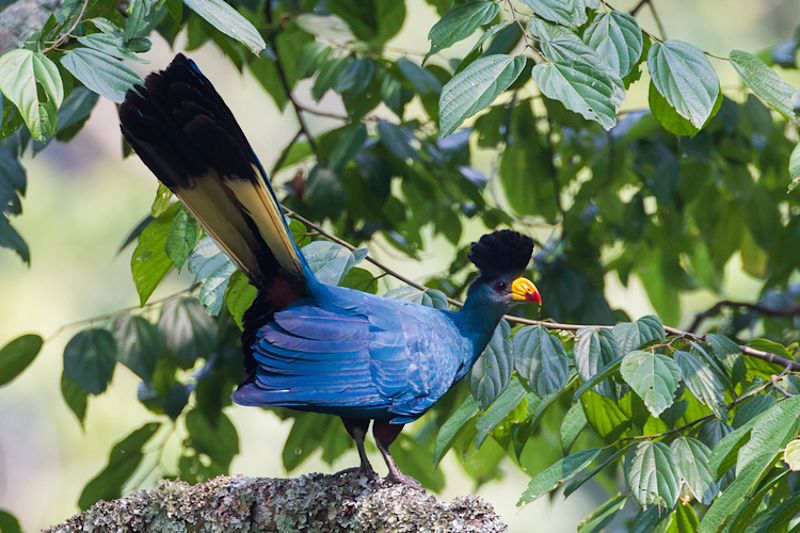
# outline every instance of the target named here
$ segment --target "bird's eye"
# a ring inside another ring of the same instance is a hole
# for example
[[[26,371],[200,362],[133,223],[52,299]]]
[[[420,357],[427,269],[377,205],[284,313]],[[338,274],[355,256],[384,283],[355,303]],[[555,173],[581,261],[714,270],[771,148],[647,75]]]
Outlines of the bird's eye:
[[[501,292],[506,290],[507,286],[506,282],[502,281],[499,281],[495,283],[494,287],[496,291]]]

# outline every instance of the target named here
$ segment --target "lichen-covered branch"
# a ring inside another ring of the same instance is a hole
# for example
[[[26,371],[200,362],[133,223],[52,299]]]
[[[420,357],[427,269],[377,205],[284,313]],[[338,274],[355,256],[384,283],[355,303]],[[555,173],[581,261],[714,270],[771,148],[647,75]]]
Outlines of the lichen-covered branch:
[[[61,0],[18,0],[0,13],[0,54],[15,47],[27,37],[41,29],[48,16],[60,5]]]
[[[182,482],[161,481],[152,491],[141,490],[115,501],[98,503],[85,512],[49,529],[47,533],[102,532],[186,532],[293,532],[302,531],[473,532],[506,532],[507,527],[488,504],[476,497],[460,497],[450,502],[440,501],[426,492],[376,479],[370,480],[354,473],[329,476],[314,474],[293,479],[281,479],[242,477],[220,477],[205,483],[192,486]]]

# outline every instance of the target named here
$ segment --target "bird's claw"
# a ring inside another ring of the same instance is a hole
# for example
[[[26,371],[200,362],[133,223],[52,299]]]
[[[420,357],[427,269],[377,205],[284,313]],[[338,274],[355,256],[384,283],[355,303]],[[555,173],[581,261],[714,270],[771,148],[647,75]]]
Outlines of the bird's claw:
[[[413,489],[422,491],[424,490],[420,482],[410,476],[404,474],[400,472],[390,472],[385,479],[390,483],[396,484],[400,484]]]
[[[335,473],[334,475],[337,476],[352,474],[356,474],[360,477],[365,477],[370,480],[378,478],[378,474],[369,465],[365,466],[362,465],[354,467],[346,468]]]

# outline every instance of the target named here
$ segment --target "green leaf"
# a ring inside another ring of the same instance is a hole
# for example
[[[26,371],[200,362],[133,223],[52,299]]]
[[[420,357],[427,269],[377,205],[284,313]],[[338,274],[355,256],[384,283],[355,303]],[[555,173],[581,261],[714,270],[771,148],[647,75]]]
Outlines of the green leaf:
[[[751,420],[723,437],[713,447],[711,455],[709,459],[709,467],[716,480],[720,477],[732,467],[736,462],[736,455],[741,447],[746,443],[756,419]]]
[[[706,505],[710,504],[718,492],[718,488],[708,467],[711,450],[700,441],[694,438],[682,436],[674,440],[670,445],[675,463],[680,473],[680,477],[697,501]]]
[[[645,351],[634,351],[625,355],[620,370],[623,378],[642,399],[652,415],[656,418],[673,403],[674,396],[682,376],[680,367],[669,357],[662,354]]]
[[[440,137],[444,137],[455,131],[463,121],[489,105],[516,80],[524,68],[526,60],[523,56],[514,56],[503,54],[492,54],[476,60],[446,83],[442,89],[439,102],[439,115]]]
[[[302,248],[302,252],[311,268],[321,282],[332,285],[337,285],[350,269],[361,261],[368,254],[365,248],[353,251],[337,243],[329,241],[315,241]]]
[[[625,472],[627,480],[634,497],[644,507],[653,504],[670,508],[674,506],[680,494],[679,470],[673,459],[670,448],[663,443],[646,440],[640,443],[627,455],[625,463]]]
[[[542,326],[527,326],[517,331],[513,340],[514,366],[520,377],[526,380],[530,389],[541,398],[560,390],[566,384],[569,372],[569,362],[563,346],[559,338],[551,335]]]
[[[537,16],[562,25],[573,28],[583,25],[587,20],[585,0],[523,0],[523,2],[531,8]]]
[[[0,246],[11,249],[16,252],[25,263],[30,264],[30,254],[28,246],[19,234],[10,223],[6,217],[0,214]]]
[[[195,298],[182,297],[168,299],[163,306],[158,326],[164,338],[166,346],[176,358],[178,363],[184,368],[190,368],[198,356],[208,356],[215,343],[216,333],[214,323]]]
[[[589,423],[601,437],[606,442],[613,442],[620,436],[630,427],[631,423],[630,417],[625,414],[619,407],[616,402],[590,390],[583,394],[580,398],[587,419]]]
[[[166,240],[165,248],[167,255],[172,261],[176,268],[180,270],[197,244],[201,233],[200,228],[195,218],[186,209],[180,209],[173,219]]]
[[[800,144],[797,144],[790,155],[789,168],[789,173],[792,181],[788,187],[787,192],[788,194],[800,186]]]
[[[576,335],[574,350],[574,356],[576,368],[582,380],[586,382],[590,380],[620,356],[621,352],[613,333],[609,330],[604,328],[587,327],[579,329]],[[608,380],[597,384],[592,389],[610,398],[617,398],[617,387],[613,380]]]
[[[188,263],[188,270],[195,274],[195,283],[201,283],[199,299],[210,315],[216,316],[222,308],[225,292],[232,275],[236,270],[236,266],[225,253],[221,251],[210,237],[206,236],[196,245]]]
[[[398,33],[402,27],[406,14],[405,3],[394,0],[373,0],[367,3],[360,0],[327,0],[327,6],[330,12],[342,18],[347,24],[355,35],[361,40],[375,44],[382,44]]]
[[[227,287],[224,298],[226,307],[240,329],[243,329],[243,316],[247,309],[251,306],[257,295],[257,289],[251,285],[245,275],[238,271],[232,275]]]
[[[0,510],[0,530],[4,533],[22,533],[21,526],[18,521],[13,515],[8,512]]]
[[[625,495],[621,494],[617,494],[581,520],[577,528],[578,533],[601,533],[624,507],[627,499]]]
[[[626,12],[614,10],[609,13],[600,13],[584,31],[583,40],[597,52],[621,78],[627,76],[638,61],[643,51],[643,39],[642,32],[635,18]]]
[[[85,486],[78,501],[79,508],[84,511],[99,500],[115,500],[121,496],[123,486],[127,482],[137,469],[143,457],[143,447],[161,427],[161,423],[151,422],[136,430],[114,445],[111,451],[106,467]]]
[[[658,91],[681,116],[689,120],[695,127],[700,128],[710,117],[720,91],[718,78],[706,56],[697,48],[685,42],[674,40],[663,41],[652,44],[648,54],[648,65],[653,83]]]
[[[79,385],[69,378],[63,371],[61,375],[60,385],[62,396],[65,402],[69,408],[77,418],[82,428],[84,427],[86,413],[88,402],[88,393]]]
[[[385,293],[384,297],[417,303],[426,306],[445,310],[449,308],[449,304],[446,295],[437,289],[427,289],[423,291],[409,286],[402,286]]]
[[[147,62],[136,55],[136,54],[125,48],[125,36],[99,32],[84,36],[77,37],[77,41],[84,46],[95,50],[103,54],[108,55],[120,60],[126,59],[144,63]]]
[[[592,376],[589,380],[585,381],[581,387],[576,391],[573,397],[573,401],[579,398],[590,389],[596,386],[617,372],[623,360],[622,355],[605,366],[597,373]]]
[[[634,442],[629,442],[627,445],[615,450],[600,461],[596,466],[591,469],[582,471],[568,482],[565,484],[563,493],[565,498],[568,497],[582,486],[588,481],[607,467],[614,462],[632,446]]]
[[[431,48],[424,58],[423,63],[432,55],[468,37],[479,27],[492,21],[499,12],[499,5],[483,0],[478,0],[455,6],[446,13],[431,29],[428,35],[428,39],[431,43]]]
[[[266,48],[266,43],[256,28],[231,5],[222,0],[184,0],[186,5],[218,30],[248,47],[254,54],[258,54]]]
[[[172,191],[163,184],[159,182],[156,195],[151,205],[150,213],[155,218],[163,214],[170,207],[170,203],[173,197]]]
[[[616,124],[616,115],[618,99],[614,97],[618,89],[611,78],[593,66],[588,64],[572,61],[556,61],[535,65],[532,70],[532,76],[542,93],[549,98],[560,101],[568,109],[579,114],[588,120],[599,122],[607,131]]]
[[[470,381],[470,387],[474,397],[479,400],[481,409],[486,409],[502,392],[508,385],[514,365],[511,337],[511,326],[503,319],[496,328],[484,352],[474,365],[471,372]]]
[[[798,117],[793,104],[794,95],[796,91],[793,86],[784,81],[777,73],[757,57],[747,52],[739,50],[733,50],[730,54],[730,62],[743,81],[753,92],[757,96],[788,119],[797,122]]]
[[[702,403],[710,408],[718,419],[727,420],[727,409],[725,403],[724,385],[712,369],[702,360],[689,352],[677,350],[673,355],[675,363],[680,367],[684,382],[695,397]]]
[[[514,379],[491,406],[488,411],[484,412],[478,419],[476,423],[477,432],[475,440],[475,447],[479,449],[487,437],[491,434],[495,427],[503,421],[517,406],[522,400],[525,394],[524,388],[518,379]]]
[[[150,380],[155,369],[156,363],[164,348],[164,342],[160,332],[155,326],[142,317],[126,314],[113,323],[112,329],[118,350],[118,360],[146,382]]]
[[[133,280],[140,298],[140,305],[144,305],[157,287],[174,265],[166,252],[166,243],[172,224],[173,220],[181,208],[179,204],[173,204],[160,216],[151,221],[144,229],[139,236],[137,245],[131,257],[131,268]]]
[[[377,294],[378,288],[378,280],[372,273],[365,269],[357,267],[352,267],[340,281],[339,286],[353,289],[373,294]]]
[[[437,434],[435,442],[433,456],[434,466],[437,466],[446,453],[452,446],[456,439],[462,432],[467,425],[479,412],[479,406],[477,401],[473,396],[469,396],[459,407],[454,414],[447,419]]]
[[[719,334],[707,334],[706,341],[712,349],[712,353],[716,361],[720,362],[725,370],[729,373],[734,383],[741,381],[744,377],[745,371],[742,352],[738,345],[727,336]]]
[[[562,448],[565,452],[570,449],[581,432],[585,428],[587,423],[587,419],[582,406],[579,402],[572,405],[563,418],[560,428],[560,437]]]
[[[441,469],[435,470],[431,469],[429,453],[426,447],[416,439],[406,434],[401,434],[391,448],[392,455],[400,471],[404,472],[416,479],[425,487],[436,492],[440,491],[444,486],[444,475]]]
[[[38,335],[28,334],[19,337],[11,341],[0,349],[0,387],[10,382],[27,368],[33,361],[40,351],[43,344],[43,339]]]
[[[761,454],[740,471],[734,480],[713,503],[704,516],[697,529],[697,533],[715,533],[722,530],[724,526],[755,489],[760,479],[775,459],[775,454],[767,452]]]
[[[37,140],[44,141],[46,135],[52,135],[56,132],[57,112],[64,98],[64,87],[57,66],[42,53],[24,49],[15,49],[0,56],[0,92],[17,107],[32,137]]]
[[[784,450],[783,459],[792,471],[800,471],[800,439],[794,439],[787,444]]]
[[[231,421],[224,413],[220,412],[215,421],[210,421],[199,409],[193,409],[184,417],[190,445],[196,452],[207,455],[213,463],[227,470],[233,458],[239,451],[239,439],[236,429]]]
[[[745,530],[745,533],[753,533],[768,532],[785,531],[800,511],[800,494],[796,494],[777,505],[771,505],[754,517]]]
[[[626,353],[637,348],[655,341],[665,339],[666,333],[659,319],[651,314],[638,319],[635,323],[626,322],[616,324],[612,330],[622,353]]]
[[[543,495],[555,489],[563,483],[571,479],[590,464],[601,452],[601,448],[594,448],[573,453],[559,460],[532,478],[516,505],[521,506],[534,501]]]
[[[93,49],[83,47],[79,47],[66,52],[61,59],[61,65],[89,89],[117,103],[121,103],[124,99],[126,91],[135,85],[144,83],[139,75],[116,58]]]
[[[324,434],[329,426],[328,416],[315,413],[300,413],[295,416],[293,425],[285,442],[282,453],[282,459],[283,465],[287,472],[291,472],[310,456],[321,444],[320,434]]]
[[[765,452],[776,453],[787,445],[791,440],[797,436],[800,429],[800,396],[796,396],[778,403],[756,417],[749,441],[739,450],[736,466],[737,475],[752,461]]]
[[[66,345],[63,355],[63,367],[66,375],[88,393],[97,395],[103,392],[112,378],[117,359],[117,347],[113,336],[109,331],[97,328],[90,328],[82,331],[75,335]]]

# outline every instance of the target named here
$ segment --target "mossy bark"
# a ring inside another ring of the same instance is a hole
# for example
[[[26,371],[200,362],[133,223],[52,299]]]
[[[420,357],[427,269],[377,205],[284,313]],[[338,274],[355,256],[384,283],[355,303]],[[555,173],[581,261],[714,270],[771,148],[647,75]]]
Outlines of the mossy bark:
[[[353,473],[330,476],[314,474],[294,479],[282,479],[239,477],[221,477],[193,486],[182,482],[160,481],[153,490],[141,490],[115,501],[98,503],[85,512],[47,530],[48,533],[97,532],[293,532],[373,531],[390,532],[506,532],[507,527],[488,504],[476,497],[460,497],[450,502],[440,501],[426,492],[376,479],[371,480]]]

